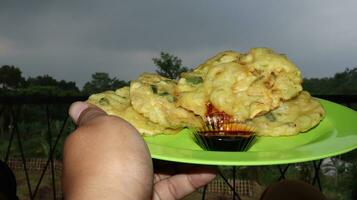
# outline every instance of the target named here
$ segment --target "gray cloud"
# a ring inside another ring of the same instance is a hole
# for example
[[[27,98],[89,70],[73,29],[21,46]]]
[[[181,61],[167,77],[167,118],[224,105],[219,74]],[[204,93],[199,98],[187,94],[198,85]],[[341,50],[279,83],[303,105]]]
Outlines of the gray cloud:
[[[90,79],[91,74],[97,71],[105,71],[120,79],[131,80],[144,71],[155,71],[151,58],[159,55],[159,51],[167,51],[182,58],[186,66],[194,66],[219,51],[229,49],[244,51],[257,46],[267,46],[285,54],[299,66],[305,76],[310,77],[329,76],[348,67],[355,67],[357,62],[357,27],[354,22],[357,14],[354,10],[357,6],[357,2],[352,0],[340,2],[331,0],[323,1],[287,1],[279,0],[260,1],[256,0],[248,1],[202,1],[165,1],[159,0],[143,1],[42,1],[31,0],[22,2],[14,1],[1,2],[0,11],[0,64],[13,64],[19,66],[27,76],[49,74],[58,79],[75,80],[81,85]]]

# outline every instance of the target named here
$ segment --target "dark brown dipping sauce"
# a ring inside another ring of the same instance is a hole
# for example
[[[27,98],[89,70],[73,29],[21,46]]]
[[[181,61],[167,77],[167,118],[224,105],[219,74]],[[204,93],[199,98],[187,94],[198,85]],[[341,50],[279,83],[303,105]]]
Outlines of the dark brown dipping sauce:
[[[203,136],[210,136],[214,137],[214,136],[231,137],[250,137],[252,132],[248,131],[232,131],[226,130],[222,131],[218,131],[204,130],[206,131],[201,131],[199,134]]]
[[[203,148],[210,151],[244,151],[248,149],[252,143],[255,137],[251,135],[233,136],[226,136],[208,135],[210,134],[204,135],[198,134],[196,135],[198,142],[198,144],[200,144],[202,148]]]

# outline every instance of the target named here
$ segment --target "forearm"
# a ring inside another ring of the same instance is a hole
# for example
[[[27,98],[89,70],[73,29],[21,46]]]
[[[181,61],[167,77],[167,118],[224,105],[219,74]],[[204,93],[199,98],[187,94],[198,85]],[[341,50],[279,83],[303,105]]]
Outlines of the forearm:
[[[63,186],[64,194],[66,199],[84,199],[88,200],[93,199],[147,199],[151,197],[153,180],[151,159],[146,146],[135,129],[124,121],[113,117],[103,116],[80,127],[66,139],[64,147],[64,155]]]

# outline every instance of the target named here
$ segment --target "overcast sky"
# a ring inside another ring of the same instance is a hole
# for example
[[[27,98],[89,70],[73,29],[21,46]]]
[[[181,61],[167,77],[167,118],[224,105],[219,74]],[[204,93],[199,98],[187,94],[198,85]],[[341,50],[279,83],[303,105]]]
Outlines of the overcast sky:
[[[123,80],[135,79],[141,72],[155,72],[152,57],[159,57],[160,51],[166,51],[182,59],[185,66],[194,67],[209,57],[220,51],[229,49],[241,51],[246,51],[252,47],[269,47],[281,53],[285,53],[301,70],[305,77],[318,77],[331,76],[336,72],[341,72],[346,68],[357,67],[357,1],[353,0],[342,1],[332,0],[302,0],[296,1],[274,0],[193,0],[156,0],[142,1],[128,0],[76,1],[72,0],[50,1],[31,0],[21,1],[0,0],[0,66],[7,64],[17,66],[22,70],[25,77],[48,74],[59,80],[63,79],[77,82],[80,87],[89,80],[94,72],[107,72],[113,77]]]

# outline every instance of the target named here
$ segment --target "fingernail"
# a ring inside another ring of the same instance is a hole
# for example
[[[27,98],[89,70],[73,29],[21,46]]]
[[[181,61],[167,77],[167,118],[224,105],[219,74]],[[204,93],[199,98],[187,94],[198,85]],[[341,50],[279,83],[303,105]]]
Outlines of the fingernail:
[[[74,122],[77,124],[78,120],[79,117],[82,112],[83,111],[88,108],[89,105],[85,102],[81,102],[79,101],[74,103],[70,106],[69,110],[69,114]]]

